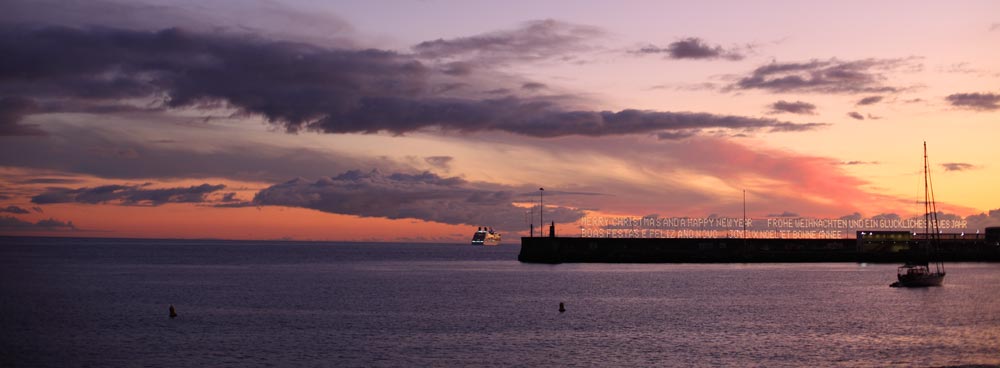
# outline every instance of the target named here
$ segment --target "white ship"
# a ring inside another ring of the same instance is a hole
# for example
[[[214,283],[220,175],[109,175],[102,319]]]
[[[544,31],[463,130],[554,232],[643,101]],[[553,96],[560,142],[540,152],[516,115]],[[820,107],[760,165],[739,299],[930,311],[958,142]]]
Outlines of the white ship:
[[[475,232],[471,242],[472,245],[495,246],[500,244],[501,240],[501,234],[496,232],[490,227],[479,227],[477,231]]]

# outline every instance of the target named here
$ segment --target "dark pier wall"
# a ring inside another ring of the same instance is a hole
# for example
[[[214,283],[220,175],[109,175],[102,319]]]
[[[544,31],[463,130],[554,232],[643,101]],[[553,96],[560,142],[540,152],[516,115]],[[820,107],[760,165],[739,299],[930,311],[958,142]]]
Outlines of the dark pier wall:
[[[913,245],[908,249],[860,250],[856,239],[745,239],[724,238],[704,239],[682,238],[662,239],[525,237],[521,241],[521,250],[518,258],[521,262],[542,263],[598,262],[609,263],[741,263],[764,262],[848,262],[899,263],[920,258],[927,253]],[[942,244],[938,254],[941,260],[948,262],[1000,262],[1000,246],[982,241]]]

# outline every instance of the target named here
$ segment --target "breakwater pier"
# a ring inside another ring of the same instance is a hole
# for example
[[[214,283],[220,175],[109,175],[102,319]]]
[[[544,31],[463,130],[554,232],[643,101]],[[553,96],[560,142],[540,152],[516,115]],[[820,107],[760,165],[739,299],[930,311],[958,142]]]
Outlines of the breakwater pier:
[[[755,238],[751,239],[729,238],[605,238],[583,237],[521,237],[521,248],[518,258],[521,262],[540,263],[597,262],[612,263],[745,263],[768,262],[851,262],[898,263],[928,257],[925,234],[914,234],[904,231],[859,231],[855,239],[827,239]],[[1000,228],[988,228],[986,234],[939,234],[934,258],[947,262],[1000,262]]]

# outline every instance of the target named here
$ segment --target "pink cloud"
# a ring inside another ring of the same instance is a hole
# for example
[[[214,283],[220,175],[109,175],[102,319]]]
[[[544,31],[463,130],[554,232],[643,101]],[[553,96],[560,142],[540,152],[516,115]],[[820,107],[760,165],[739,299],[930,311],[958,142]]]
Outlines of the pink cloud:
[[[591,175],[575,178],[574,190],[607,194],[602,196],[564,198],[560,204],[597,209],[601,211],[636,215],[657,214],[673,216],[733,215],[742,211],[741,190],[747,189],[749,211],[754,215],[792,211],[804,216],[837,217],[856,212],[867,214],[898,212],[910,212],[912,199],[879,194],[868,188],[870,182],[847,172],[840,159],[810,155],[778,149],[751,146],[752,141],[718,137],[668,141],[637,137],[605,138],[598,145],[588,140],[564,139],[538,143],[557,156],[602,156],[620,160],[623,170],[637,174],[639,179],[619,174],[620,170],[609,168],[608,175]],[[552,169],[570,176],[587,162],[567,162],[566,166]],[[651,185],[647,177],[664,178]]]

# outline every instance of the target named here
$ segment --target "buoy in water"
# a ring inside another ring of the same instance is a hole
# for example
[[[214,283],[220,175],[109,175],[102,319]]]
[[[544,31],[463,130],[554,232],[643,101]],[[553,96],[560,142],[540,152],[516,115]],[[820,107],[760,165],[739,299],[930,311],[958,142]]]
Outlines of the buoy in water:
[[[177,314],[174,306],[172,305],[170,305],[169,310],[169,317],[172,319],[178,316],[177,315]]]
[[[565,307],[563,302],[560,302],[559,305],[559,312],[562,313],[566,311]]]

